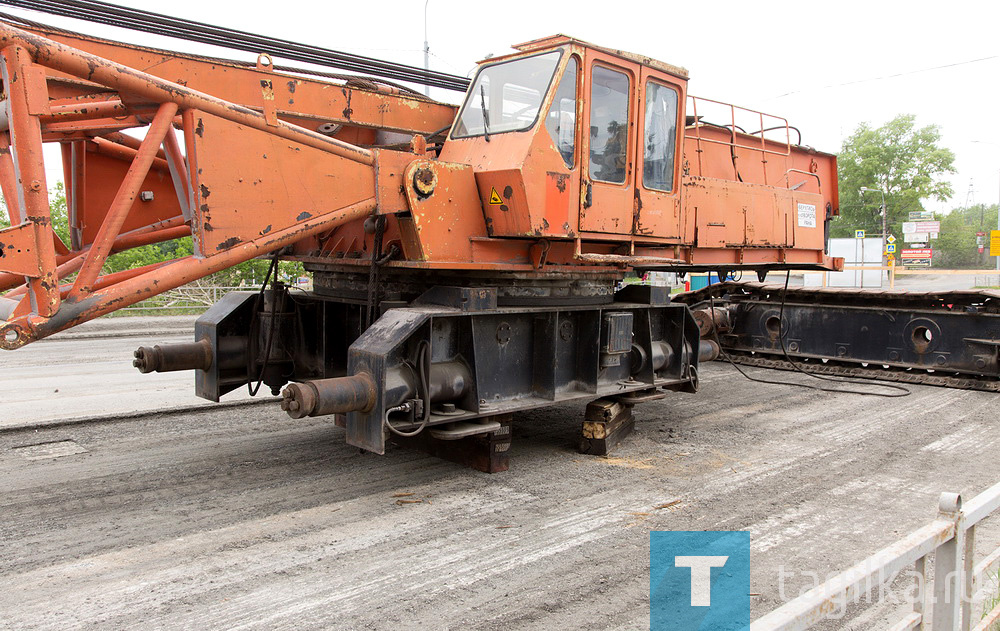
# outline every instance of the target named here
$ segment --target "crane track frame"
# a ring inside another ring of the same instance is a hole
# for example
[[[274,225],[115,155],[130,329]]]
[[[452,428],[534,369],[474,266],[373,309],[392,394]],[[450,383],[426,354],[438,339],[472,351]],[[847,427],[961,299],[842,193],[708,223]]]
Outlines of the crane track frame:
[[[675,301],[687,304],[694,312],[704,338],[718,339],[724,352],[722,358],[739,364],[776,369],[797,370],[819,374],[1000,392],[1000,292],[989,290],[967,290],[928,292],[904,292],[826,288],[789,288],[774,284],[723,282],[675,297]]]

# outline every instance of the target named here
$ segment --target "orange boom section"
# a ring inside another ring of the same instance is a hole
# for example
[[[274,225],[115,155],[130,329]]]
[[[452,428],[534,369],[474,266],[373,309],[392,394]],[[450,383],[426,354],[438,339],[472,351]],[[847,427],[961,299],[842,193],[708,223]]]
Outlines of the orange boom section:
[[[338,224],[370,215],[376,207],[375,152],[357,145],[374,145],[383,139],[435,133],[452,123],[455,108],[398,89],[360,80],[341,85],[276,71],[266,55],[253,65],[190,56],[38,28],[27,30],[0,22],[4,89],[9,114],[0,135],[0,183],[12,226],[0,232],[0,290],[10,289],[0,301],[0,346],[10,349],[330,229]],[[134,247],[192,235],[195,255],[113,275],[100,272],[109,255]],[[51,229],[42,142],[61,144],[71,240],[64,244]],[[145,129],[141,139],[121,132]]]

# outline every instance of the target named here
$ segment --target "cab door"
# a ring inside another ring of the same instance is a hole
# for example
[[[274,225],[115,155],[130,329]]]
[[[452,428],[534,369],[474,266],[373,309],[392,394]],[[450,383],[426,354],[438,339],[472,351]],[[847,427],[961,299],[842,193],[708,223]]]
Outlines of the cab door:
[[[663,238],[681,238],[681,208],[679,192],[679,161],[681,136],[683,132],[679,117],[684,96],[681,86],[643,67],[641,73],[637,122],[639,140],[635,159],[637,166],[634,193],[637,207],[635,227],[635,234]]]
[[[634,124],[635,102],[635,74],[615,61],[612,57],[588,50],[587,66],[586,97],[583,120],[583,169],[581,186],[580,231],[619,234],[631,234],[633,230],[633,202],[636,129]]]

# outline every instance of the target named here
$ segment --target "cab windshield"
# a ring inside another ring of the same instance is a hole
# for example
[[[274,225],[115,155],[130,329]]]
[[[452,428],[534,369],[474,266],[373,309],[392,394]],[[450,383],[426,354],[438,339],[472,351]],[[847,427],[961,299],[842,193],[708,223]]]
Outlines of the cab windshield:
[[[451,138],[463,138],[530,129],[536,122],[542,102],[548,89],[561,55],[560,50],[481,67],[467,95]]]

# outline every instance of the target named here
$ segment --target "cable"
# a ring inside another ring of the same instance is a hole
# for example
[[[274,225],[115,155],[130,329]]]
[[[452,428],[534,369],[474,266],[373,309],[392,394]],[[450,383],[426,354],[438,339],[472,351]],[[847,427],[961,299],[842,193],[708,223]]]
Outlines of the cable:
[[[797,371],[817,379],[839,383],[849,383],[857,385],[872,385],[870,381],[864,381],[839,377],[831,377],[806,371],[793,361],[787,352],[782,334],[782,327],[784,323],[783,315],[790,276],[790,270],[786,270],[786,276],[779,311],[779,327],[778,338],[786,361]],[[908,388],[894,384],[880,383],[876,386],[899,391],[899,394],[876,393],[847,390],[826,390],[836,392],[844,392],[874,396],[895,397],[907,396],[912,393]]]
[[[284,72],[302,75],[313,76],[347,82],[359,79],[370,81],[380,85],[393,87],[404,92],[410,97],[430,102],[437,102],[427,97],[423,93],[404,85],[376,77],[359,74],[341,74],[306,68],[275,64],[270,67],[277,72]],[[28,28],[48,31],[69,36],[87,38],[97,41],[118,44],[122,43],[114,40],[109,40],[31,20],[8,13],[0,12],[0,20]],[[188,53],[180,53],[176,51],[145,46],[144,48],[157,54],[172,55],[180,54],[187,58],[219,64],[225,64],[252,69],[256,67],[256,62],[248,62],[239,60]],[[0,4],[5,4],[4,0],[0,0]]]
[[[882,81],[909,75],[945,69],[970,64],[997,59],[1000,55],[987,56],[987,57],[957,62],[931,67],[908,71],[900,72],[895,74],[855,80],[837,84],[833,84],[820,87],[797,90],[768,98],[764,101],[774,100],[801,93],[847,86],[876,81]]]
[[[382,244],[386,220],[385,215],[377,215],[374,220],[374,231],[373,246],[369,271],[367,293],[367,300],[364,312],[364,329],[370,328],[374,319],[377,308],[378,278],[379,259],[382,255]]]
[[[236,49],[257,54],[264,52],[283,58],[370,74],[382,77],[464,92],[470,83],[467,78],[440,72],[338,51],[206,24],[93,0],[1,0],[1,4],[109,25],[143,32]]]
[[[743,182],[741,175],[739,172],[737,164],[736,145],[736,129],[734,129],[732,125],[722,125],[702,120],[697,122],[706,126],[714,127],[730,132],[732,140],[729,144],[732,162],[734,169],[734,174],[739,182]]]
[[[427,340],[421,340],[418,346],[417,359],[416,363],[420,393],[423,403],[423,412],[421,424],[414,430],[407,432],[399,430],[393,426],[388,417],[389,410],[387,410],[384,419],[386,427],[393,433],[402,437],[412,437],[417,435],[425,429],[429,420],[431,403],[429,378],[431,367],[430,344]]]
[[[802,146],[802,136],[801,132],[797,127],[790,125],[786,125],[784,126],[776,126],[765,128],[751,134],[749,135],[755,135],[762,134],[767,132],[781,129],[785,129],[794,130],[798,134],[798,138],[797,145]]]
[[[420,92],[402,84],[376,77],[359,74],[342,74],[307,68],[274,64],[271,68],[275,71],[318,77],[347,82],[359,79],[370,81],[379,85],[392,87],[405,92],[408,97],[433,103],[437,102]],[[48,31],[68,36],[88,38],[103,42],[121,43],[113,40],[108,40],[34,21],[8,13],[0,12],[0,20],[28,28]],[[143,47],[158,54],[171,55],[181,54],[185,57],[217,64],[225,64],[252,69],[256,67],[256,63],[189,53],[181,53],[171,50],[148,47]],[[0,0],[0,4],[4,4],[4,0]]]
[[[908,388],[894,384],[879,383],[841,378],[834,378],[809,372],[803,369],[789,356],[785,347],[782,335],[783,313],[790,272],[788,270],[786,277],[779,313],[779,329],[778,336],[785,359],[795,371],[817,379],[842,383],[881,387],[899,391],[895,393],[887,393],[838,388],[830,388],[790,381],[774,380],[768,380],[750,376],[736,363],[724,348],[719,337],[717,328],[714,321],[714,298],[710,293],[709,298],[713,322],[712,331],[721,355],[743,376],[750,381],[769,384],[801,387],[820,391],[847,394],[855,394],[865,396],[879,396],[889,398],[903,397],[913,393]]]
[[[268,363],[274,337],[274,328],[276,320],[277,292],[273,288],[272,293],[272,306],[268,337],[263,360],[259,372],[256,386],[251,385],[253,381],[249,378],[252,373],[254,355],[251,351],[255,345],[248,343],[248,360],[247,374],[248,378],[247,385],[250,396],[256,396],[261,386]],[[263,305],[263,299],[267,284],[273,273],[276,281],[277,278],[278,253],[275,251],[256,300],[249,330],[252,336],[258,319],[260,310]]]
[[[159,34],[212,44],[223,44],[251,52],[261,52],[261,48],[303,61],[356,70],[369,69],[375,74],[416,81],[447,88],[456,81],[465,83],[463,78],[404,65],[274,38],[269,38],[237,30],[224,28],[93,0],[3,0],[8,4],[36,10],[48,10],[54,13],[151,33]]]

